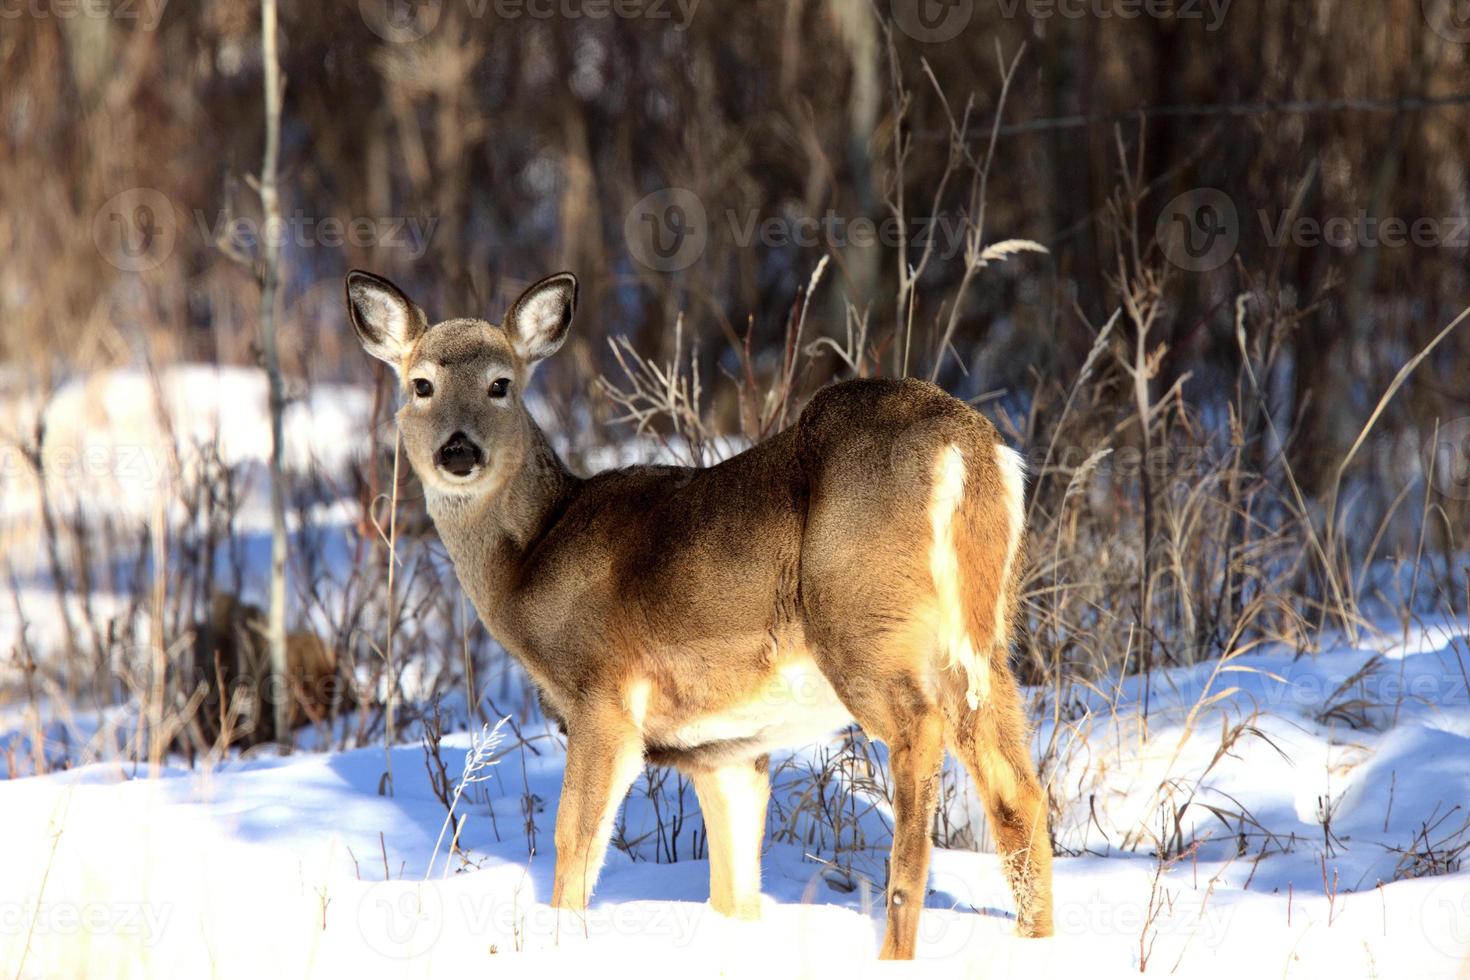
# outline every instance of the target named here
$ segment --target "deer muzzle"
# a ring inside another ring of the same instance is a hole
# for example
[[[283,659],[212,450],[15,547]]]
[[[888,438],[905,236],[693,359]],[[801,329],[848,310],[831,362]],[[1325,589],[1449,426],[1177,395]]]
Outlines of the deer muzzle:
[[[457,477],[468,477],[483,461],[483,454],[480,448],[462,432],[455,432],[438,450],[435,457],[436,466]]]

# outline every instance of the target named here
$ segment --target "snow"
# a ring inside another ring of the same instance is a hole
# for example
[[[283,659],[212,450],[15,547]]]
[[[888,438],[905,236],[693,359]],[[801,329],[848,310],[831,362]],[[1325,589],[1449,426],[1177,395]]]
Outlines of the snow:
[[[692,791],[652,772],[634,786],[589,913],[578,916],[549,908],[564,743],[553,727],[532,720],[458,801],[459,855],[438,844],[447,819],[411,730],[400,745],[290,755],[254,751],[193,769],[173,758],[154,771],[100,751],[72,770],[0,783],[0,975],[25,977],[582,975],[863,976],[876,973],[891,814],[880,792],[883,771],[845,763],[827,791],[855,807],[834,849],[833,832],[801,807],[809,770],[834,770],[835,745],[797,747],[773,760],[773,802],[763,860],[765,907],[759,922],[728,921],[708,908],[708,864],[695,854],[701,829]],[[1032,746],[1057,801],[1054,939],[1016,939],[1011,898],[963,775],[950,766],[947,822],[971,827],[983,850],[935,848],[916,976],[1117,976],[1146,975],[1332,977],[1470,977],[1470,876],[1455,856],[1470,838],[1470,623],[1389,623],[1357,640],[1321,636],[1317,655],[1266,646],[1224,661],[1153,672],[1148,689],[1137,675],[1027,691],[1036,728]],[[159,392],[189,419],[175,445],[215,444],[234,466],[260,463],[264,389],[256,373],[180,367],[154,381],[130,371],[65,388],[46,410],[60,446],[145,447],[145,460],[167,443],[145,410]],[[287,420],[293,467],[337,474],[368,447],[370,399],[363,390],[317,386]],[[14,603],[0,603],[0,650],[12,650],[23,610],[29,644],[43,653],[60,642],[50,584],[29,567],[34,548],[8,550],[5,563],[21,576]],[[74,486],[93,507],[147,517],[160,488],[103,466],[105,484]],[[64,733],[76,761],[96,733],[132,725],[124,710],[77,710],[48,723],[48,738]],[[30,705],[0,700],[0,752],[29,753]],[[12,533],[34,513],[34,486],[7,478],[0,510]],[[472,736],[446,734],[441,750],[451,779],[461,772]],[[327,500],[314,517],[344,536],[354,512]],[[1,420],[9,432],[26,432],[38,407],[14,401]],[[101,618],[127,600],[98,590],[91,608]],[[672,839],[670,805],[685,807],[685,825]],[[1432,849],[1434,868],[1415,861]]]
[[[424,878],[446,815],[428,784],[421,747],[393,749],[394,795],[378,795],[386,759],[381,749],[236,760],[212,770],[95,765],[0,785],[6,833],[0,843],[0,968],[10,975],[441,975],[450,970],[569,974],[615,962],[694,975],[869,973],[882,930],[881,891],[861,879],[852,892],[833,888],[827,866],[792,844],[769,842],[764,858],[765,914],[757,924],[728,921],[708,909],[706,862],[658,863],[613,850],[586,918],[547,907],[554,857],[552,836],[563,756],[550,737],[511,749],[460,802],[464,856]],[[917,969],[937,974],[1127,975],[1138,972],[1141,934],[1152,938],[1147,972],[1200,976],[1246,971],[1289,976],[1459,977],[1470,964],[1470,872],[1394,881],[1396,854],[1437,811],[1461,827],[1470,795],[1470,713],[1463,690],[1445,680],[1467,656],[1464,628],[1446,626],[1386,650],[1410,680],[1443,681],[1438,702],[1404,703],[1398,724],[1375,734],[1312,721],[1326,695],[1373,654],[1351,649],[1300,660],[1281,650],[1238,660],[1237,691],[1213,705],[1187,734],[1178,723],[1200,699],[1207,667],[1157,674],[1150,724],[1129,708],[1134,678],[1090,738],[1099,749],[1085,772],[1066,765],[1056,778],[1069,805],[1056,830],[1067,856],[1055,862],[1056,938],[1038,941],[1013,938],[1010,898],[994,854],[939,849],[935,852]],[[1155,792],[1164,777],[1197,778],[1219,745],[1219,719],[1253,715],[1262,703],[1275,706],[1203,780],[1196,802],[1250,812],[1281,846],[1252,841],[1238,857],[1231,832],[1200,806],[1187,810],[1194,836],[1215,838],[1164,870],[1156,888],[1153,848],[1121,849],[1128,830],[1156,816]],[[654,825],[648,803],[636,790],[627,807],[628,840]],[[443,752],[451,774],[459,772],[470,736],[446,736]],[[1317,816],[1319,795],[1334,807],[1330,849]],[[876,844],[867,869],[881,883],[881,847]],[[521,818],[524,799],[533,800],[534,831]]]
[[[270,433],[266,420],[267,386],[263,371],[198,364],[165,368],[154,374],[134,369],[104,371],[62,384],[43,404],[35,398],[12,398],[0,406],[0,517],[13,522],[35,515],[38,505],[36,479],[17,448],[31,443],[39,423],[46,430],[45,471],[53,508],[65,514],[82,501],[90,514],[118,512],[147,518],[161,493],[212,455],[227,467],[244,463],[263,464],[269,455]],[[287,469],[302,472],[312,469],[330,477],[342,474],[354,455],[367,451],[372,402],[368,391],[345,385],[317,384],[304,391],[290,385],[284,424]]]

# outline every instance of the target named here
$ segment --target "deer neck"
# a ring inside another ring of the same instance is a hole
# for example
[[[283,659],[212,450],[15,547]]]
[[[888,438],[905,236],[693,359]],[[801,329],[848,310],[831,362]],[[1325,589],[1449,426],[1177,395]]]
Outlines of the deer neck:
[[[522,581],[522,572],[528,555],[560,517],[581,481],[568,471],[537,424],[527,416],[526,452],[522,463],[496,492],[474,496],[428,491],[428,510],[453,562],[459,580],[488,627],[503,644],[510,638],[500,635],[505,621],[504,607]]]

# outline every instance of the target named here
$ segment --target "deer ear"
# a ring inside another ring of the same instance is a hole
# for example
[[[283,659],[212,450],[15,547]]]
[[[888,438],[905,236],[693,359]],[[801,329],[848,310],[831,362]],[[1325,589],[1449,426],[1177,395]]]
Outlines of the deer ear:
[[[512,306],[505,319],[505,328],[518,355],[529,365],[550,356],[558,350],[566,338],[576,305],[578,284],[574,275],[564,272],[544,279],[530,286]]]
[[[354,270],[346,278],[347,305],[353,325],[365,350],[371,355],[390,364],[397,370],[401,367],[402,359],[414,342],[428,328],[425,314],[397,287],[387,280],[365,272]]]

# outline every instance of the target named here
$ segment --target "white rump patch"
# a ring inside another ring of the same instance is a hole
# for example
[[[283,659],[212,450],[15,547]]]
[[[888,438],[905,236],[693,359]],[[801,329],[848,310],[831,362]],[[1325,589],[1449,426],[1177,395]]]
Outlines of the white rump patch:
[[[1011,623],[1009,617],[1010,582],[1025,530],[1026,517],[1024,500],[1025,462],[1021,455],[1004,444],[996,443],[997,461],[1002,480],[1009,527],[1009,535],[995,619],[996,636],[994,649],[1008,652]]]
[[[1008,537],[994,614],[994,635],[988,638],[985,651],[978,650],[968,631],[959,561],[955,547],[954,520],[963,500],[966,472],[964,457],[958,445],[949,445],[937,458],[930,507],[932,534],[930,567],[937,595],[939,639],[950,667],[958,666],[967,673],[967,701],[973,711],[989,696],[991,652],[1008,649],[1010,580],[1024,533],[1024,459],[1004,444],[996,444],[996,461],[1001,478],[1003,498],[1008,520]]]
[[[966,471],[963,455],[958,446],[951,445],[942,451],[936,463],[930,510],[932,537],[930,553],[930,568],[937,595],[939,642],[945,654],[947,667],[959,666],[967,676],[967,702],[975,710],[988,696],[990,683],[987,658],[981,656],[968,632],[964,604],[960,591],[961,577],[953,530],[955,516],[963,500]]]

